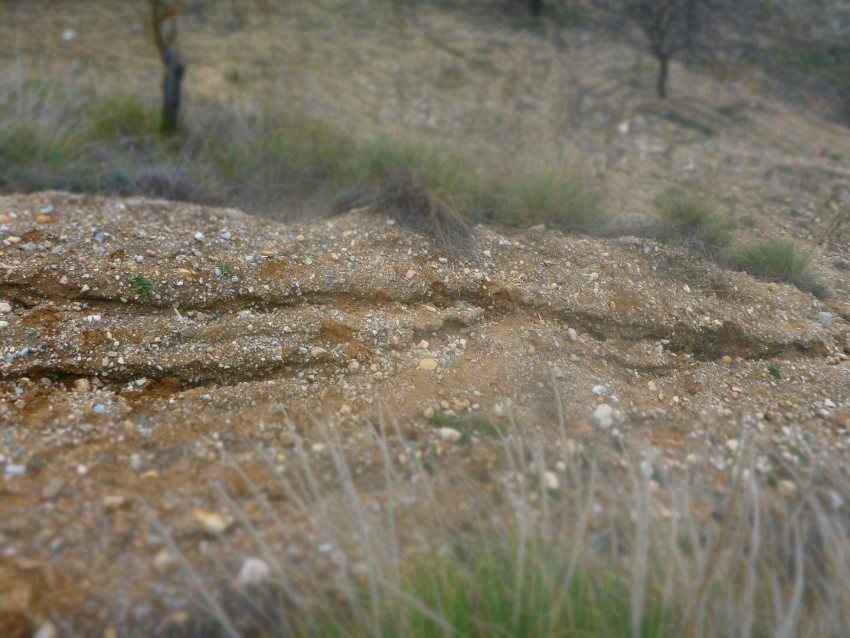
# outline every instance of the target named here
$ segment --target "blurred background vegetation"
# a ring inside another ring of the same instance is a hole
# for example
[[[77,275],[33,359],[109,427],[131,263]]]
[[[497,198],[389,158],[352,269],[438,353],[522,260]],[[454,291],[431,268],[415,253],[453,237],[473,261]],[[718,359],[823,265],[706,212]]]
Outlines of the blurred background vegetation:
[[[0,88],[0,190],[5,192],[49,189],[149,196],[227,206],[287,218],[326,213],[348,188],[381,182],[389,172],[404,170],[428,188],[448,195],[468,218],[515,225],[544,223],[565,230],[598,231],[606,226],[605,211],[623,209],[623,202],[603,202],[604,174],[617,159],[609,144],[621,119],[637,113],[658,114],[706,137],[716,134],[717,122],[699,107],[718,100],[718,86],[732,97],[716,109],[741,118],[742,84],[808,113],[850,123],[850,4],[815,0],[498,0],[422,2],[414,0],[323,0],[312,2],[257,0],[138,0],[123,2],[84,0],[11,0],[2,4]],[[683,75],[669,64],[682,64],[701,73]]]

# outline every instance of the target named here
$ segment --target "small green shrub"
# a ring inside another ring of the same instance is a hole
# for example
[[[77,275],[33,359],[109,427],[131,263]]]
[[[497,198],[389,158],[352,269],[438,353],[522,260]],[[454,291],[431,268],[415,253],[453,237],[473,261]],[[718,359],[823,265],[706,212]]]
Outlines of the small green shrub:
[[[135,295],[147,301],[151,300],[153,289],[153,285],[150,279],[143,275],[136,275],[130,280],[131,292]]]
[[[768,371],[772,378],[776,380],[781,380],[782,377],[780,368],[774,364],[768,365]]]
[[[393,139],[387,136],[382,136],[375,140],[359,144],[346,163],[340,166],[339,180],[350,185],[364,182],[375,183],[400,172],[412,175],[428,189],[449,194],[464,201],[467,208],[473,206],[486,190],[483,180],[476,175],[465,162],[459,158],[423,144]]]
[[[486,417],[480,416],[466,416],[448,415],[440,413],[435,415],[429,419],[429,423],[434,427],[449,427],[461,432],[462,436],[461,442],[470,442],[472,435],[482,437],[499,438],[505,430]]]
[[[546,636],[666,636],[673,624],[656,603],[650,600],[640,626],[633,629],[628,585],[612,572],[601,570],[593,572],[577,571],[569,581],[563,580],[568,571],[568,556],[544,545],[531,547],[524,555],[512,547],[493,546],[483,541],[458,543],[452,550],[418,561],[403,583],[403,592],[422,607],[414,607],[399,601],[386,610],[385,626],[389,633],[401,628],[405,630],[395,634],[421,637],[474,636],[485,638],[504,636],[527,638]],[[426,610],[437,614],[435,619]]]
[[[768,240],[749,245],[736,251],[731,261],[734,266],[752,275],[768,281],[776,281],[789,283],[806,292],[812,293],[819,298],[827,297],[827,290],[814,276],[810,271],[811,255],[798,249],[792,241]]]
[[[131,94],[123,93],[115,93],[96,98],[86,112],[86,116],[90,123],[92,136],[97,140],[110,141],[151,138],[157,136],[159,129],[159,117],[156,110]]]
[[[715,204],[705,193],[694,187],[672,187],[656,198],[655,205],[660,220],[659,229],[659,240],[681,244],[716,257],[732,243],[731,224],[718,213]]]
[[[597,192],[590,188],[581,180],[573,176],[548,174],[536,175],[529,174],[513,177],[494,190],[495,221],[514,226],[529,226],[540,224],[570,232],[598,232],[604,225],[606,221],[600,207],[601,198]]]

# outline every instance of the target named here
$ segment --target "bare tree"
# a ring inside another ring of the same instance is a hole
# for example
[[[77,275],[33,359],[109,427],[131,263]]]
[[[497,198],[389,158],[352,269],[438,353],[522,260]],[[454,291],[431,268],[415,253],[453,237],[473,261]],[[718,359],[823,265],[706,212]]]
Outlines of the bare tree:
[[[710,53],[720,40],[717,25],[734,10],[734,0],[597,0],[596,6],[602,9],[605,15],[615,17],[619,25],[627,28],[631,25],[637,27],[659,65],[656,87],[659,98],[666,98],[670,61],[679,53],[701,51]],[[746,4],[746,0],[741,0],[740,5]]]
[[[163,96],[161,127],[163,133],[170,134],[178,129],[182,82],[185,72],[185,65],[182,63],[177,45],[177,17],[182,14],[186,14],[190,11],[177,0],[148,0],[150,8],[150,31],[164,67],[162,86],[162,98]]]

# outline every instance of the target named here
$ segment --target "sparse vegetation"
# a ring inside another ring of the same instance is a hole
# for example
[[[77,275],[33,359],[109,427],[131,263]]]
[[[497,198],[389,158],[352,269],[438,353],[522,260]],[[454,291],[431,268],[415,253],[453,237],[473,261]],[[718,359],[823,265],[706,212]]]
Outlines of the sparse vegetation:
[[[789,283],[820,298],[826,297],[828,293],[826,287],[817,280],[810,270],[811,255],[797,247],[794,242],[783,240],[767,240],[740,248],[733,254],[732,265],[764,280]]]
[[[114,142],[119,144],[148,142],[157,133],[159,123],[156,111],[136,96],[126,92],[117,92],[104,95],[93,101],[84,111],[84,117],[88,120],[93,140],[105,143]]]
[[[0,35],[10,46],[0,68],[0,192],[58,190],[161,198],[232,207],[289,221],[369,210],[306,224],[280,224],[214,208],[47,193],[5,196],[0,214],[0,331],[5,341],[0,398],[0,494],[0,587],[0,635],[124,635],[397,638],[841,636],[850,624],[850,486],[842,439],[850,399],[842,382],[846,314],[786,287],[758,282],[727,266],[825,297],[806,247],[821,246],[823,271],[837,295],[846,296],[848,143],[839,129],[764,98],[759,62],[795,66],[848,103],[848,9],[826,0],[486,0],[476,2],[140,0],[134,4],[35,0],[0,6]],[[800,29],[800,37],[739,28],[756,4],[771,28]],[[665,100],[673,60],[702,68],[675,67],[675,100]],[[762,240],[774,227],[801,243]],[[186,62],[192,63],[186,102],[181,99]],[[608,240],[560,236],[572,232],[604,235]],[[13,629],[2,611],[16,605]],[[756,242],[740,247],[735,231]]]
[[[714,257],[719,256],[732,242],[731,224],[717,210],[717,206],[709,196],[697,187],[672,187],[660,195],[655,202],[656,210],[660,220],[659,238],[665,241],[681,244]]]
[[[153,287],[152,281],[144,275],[134,275],[130,282],[130,285],[132,294],[141,298],[146,301],[150,301],[152,297]]]
[[[556,488],[541,489],[549,452],[564,442],[525,436],[500,438],[493,443],[512,471],[487,494],[473,476],[434,474],[417,461],[404,470],[394,462],[396,448],[387,437],[382,472],[392,496],[373,509],[370,493],[353,483],[348,459],[337,443],[332,443],[333,481],[343,483],[345,498],[335,499],[332,509],[319,507],[329,493],[317,484],[302,487],[282,475],[278,478],[305,513],[319,512],[316,523],[323,539],[349,561],[355,555],[367,562],[357,577],[342,569],[326,578],[290,562],[261,585],[224,592],[198,591],[204,601],[223,600],[170,632],[175,637],[256,635],[441,637],[456,636],[637,636],[648,638],[701,635],[718,638],[725,635],[770,636],[785,627],[791,634],[825,635],[845,622],[848,610],[833,604],[847,582],[844,523],[824,514],[815,492],[777,499],[775,489],[787,475],[782,457],[772,454],[757,467],[745,450],[734,468],[727,468],[722,504],[699,476],[664,467],[651,477],[595,457],[568,454]],[[253,531],[257,554],[277,563],[273,542]],[[310,454],[299,445],[293,451],[307,477],[312,475]],[[180,551],[160,522],[154,524],[173,552]],[[238,517],[240,507],[222,490],[224,501]],[[413,473],[409,482],[392,479],[401,470]],[[702,515],[708,502],[714,502],[715,517]],[[841,563],[832,565],[823,560],[826,554]],[[404,544],[409,532],[419,541]]]
[[[484,221],[516,227],[540,224],[570,232],[598,232],[606,223],[599,194],[580,179],[568,174],[516,173],[507,178],[478,174],[460,157],[417,142],[382,138],[357,141],[326,125],[273,112],[232,113],[212,103],[194,105],[178,136],[164,139],[158,134],[156,109],[138,98],[122,92],[71,91],[60,85],[44,85],[7,96],[10,112],[23,114],[0,125],[0,154],[9,168],[0,171],[0,183],[6,189],[26,192],[48,188],[126,195],[135,194],[240,207],[253,212],[275,213],[287,208],[323,213],[335,198],[338,212],[369,204],[417,231],[432,235],[440,246],[452,252],[462,248],[470,238],[469,222]],[[22,115],[26,112],[45,113],[43,118]]]
[[[462,442],[469,443],[472,436],[495,438],[500,438],[506,431],[505,425],[495,423],[489,418],[481,416],[469,415],[458,416],[439,413],[429,419],[429,423],[434,427],[449,427],[459,431],[462,435]]]
[[[575,176],[550,174],[528,174],[518,176],[505,182],[497,200],[494,204],[495,210],[493,220],[513,226],[525,226],[544,224],[549,227],[571,232],[595,233],[602,229],[606,222],[606,217],[601,208],[599,194]]]

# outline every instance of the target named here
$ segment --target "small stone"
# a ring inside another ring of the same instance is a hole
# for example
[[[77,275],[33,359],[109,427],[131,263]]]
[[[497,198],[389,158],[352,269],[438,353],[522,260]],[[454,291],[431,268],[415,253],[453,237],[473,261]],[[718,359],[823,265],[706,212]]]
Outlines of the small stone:
[[[427,406],[423,411],[423,415],[426,419],[430,419],[434,417],[435,413],[435,409],[431,406]]]
[[[730,439],[726,441],[726,446],[729,451],[733,453],[737,452],[739,445],[739,441],[736,439]]]
[[[257,558],[247,558],[243,563],[236,578],[236,585],[240,587],[253,586],[259,585],[268,581],[271,576],[271,569],[265,561]]]
[[[0,329],[3,329],[9,326],[9,322],[4,320],[0,320]]]
[[[604,430],[610,428],[613,422],[613,408],[606,404],[600,404],[595,410],[592,418],[594,425]]]
[[[567,331],[567,335],[570,340],[571,341],[575,342],[578,340],[578,336],[577,331],[573,328],[569,328]]]
[[[728,365],[730,365],[733,361],[731,356],[727,355],[724,355],[721,360],[723,364]]]
[[[172,572],[177,569],[179,562],[178,558],[167,548],[161,548],[156,554],[153,559],[153,566],[156,571],[161,574],[166,574]]]
[[[462,438],[462,434],[458,430],[448,427],[441,427],[438,431],[440,438],[446,441],[451,442],[458,442]]]
[[[361,367],[358,361],[354,360],[353,360],[349,363],[348,368],[349,372],[353,374],[357,373],[360,371]]]
[[[11,312],[12,308],[10,303],[5,301],[0,301],[0,313],[6,313]]]
[[[74,391],[78,394],[88,394],[91,390],[91,383],[88,379],[82,378],[74,381]]]
[[[8,464],[5,468],[5,477],[14,477],[21,476],[25,473],[26,469],[26,465],[20,464]]]
[[[109,495],[103,498],[103,503],[104,509],[108,511],[115,511],[123,508],[129,503],[128,499],[122,495]]]
[[[608,390],[606,386],[602,385],[595,385],[592,390],[593,394],[600,396],[605,396],[608,394]]]
[[[563,379],[565,378],[565,374],[561,368],[559,366],[555,365],[554,367],[553,365],[553,374],[556,379]]]
[[[830,312],[819,312],[817,317],[818,321],[824,328],[828,328],[832,326],[834,322],[835,318],[834,314]]]
[[[216,512],[210,512],[196,507],[193,511],[193,515],[195,519],[203,528],[207,532],[211,534],[220,534],[225,532],[230,527],[230,523],[224,519],[221,515]]]
[[[551,471],[545,471],[543,477],[544,486],[549,490],[554,491],[559,490],[560,484],[559,479],[555,473]]]
[[[191,338],[195,336],[196,330],[194,326],[189,325],[182,328],[178,331],[179,335],[184,338]]]
[[[691,291],[690,287],[686,284],[684,284],[683,287],[683,291],[686,293],[690,293]]]
[[[419,369],[427,371],[435,371],[438,367],[438,363],[436,359],[432,358],[424,358],[419,361],[418,366]]]
[[[42,623],[33,635],[33,638],[58,638],[58,632],[53,623],[48,620]]]
[[[42,498],[46,500],[51,500],[57,497],[61,492],[65,484],[61,478],[53,477],[42,490],[41,493]]]
[[[406,279],[410,280],[414,278],[416,274],[416,273],[413,269],[409,269],[406,273]]]
[[[205,238],[205,236],[203,233],[199,231],[194,234],[194,239],[199,242],[203,242]]]

